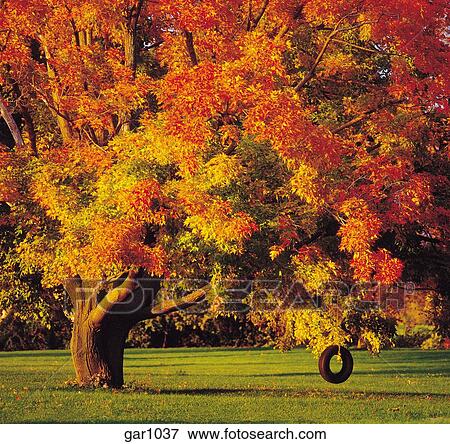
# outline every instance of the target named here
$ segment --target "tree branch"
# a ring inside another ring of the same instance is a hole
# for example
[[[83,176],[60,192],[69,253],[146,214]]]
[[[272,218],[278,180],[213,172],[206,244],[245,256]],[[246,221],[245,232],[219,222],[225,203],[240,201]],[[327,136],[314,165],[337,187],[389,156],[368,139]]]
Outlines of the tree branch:
[[[17,148],[23,148],[25,145],[20,131],[12,115],[7,106],[6,101],[4,101],[3,97],[0,92],[0,113],[6,122],[14,139]]]
[[[56,116],[57,120],[61,133],[64,142],[66,142],[74,137],[74,132],[69,119],[63,112],[62,114],[58,112]],[[42,46],[43,48],[46,60],[47,74],[50,82],[55,82],[61,84],[54,69],[51,64],[51,55],[47,45],[43,44]],[[59,108],[60,102],[60,94],[52,84],[51,87],[51,93],[53,101],[55,105],[55,109]]]
[[[47,107],[56,114],[59,118],[66,120],[70,125],[73,121],[70,119],[54,105],[50,102],[49,98],[32,83],[29,83],[31,87],[40,98]]]
[[[386,102],[378,105],[365,111],[359,115],[352,119],[344,123],[332,130],[332,134],[336,134],[356,124],[365,119],[372,114],[376,112],[386,108],[390,106],[399,104],[405,102],[402,98],[401,100],[395,100]]]
[[[24,121],[28,137],[32,152],[35,157],[38,157],[37,143],[36,138],[36,132],[32,116],[27,106],[23,104],[21,99],[22,95],[20,88],[18,84],[9,74],[9,69],[8,72],[8,79],[12,86],[14,92],[17,98],[16,102]]]
[[[263,4],[260,11],[257,16],[253,19],[250,30],[252,30],[256,28],[264,15],[266,10],[269,3],[269,0],[264,0]]]
[[[98,304],[91,312],[89,315],[88,320],[89,325],[95,328],[99,328],[103,320],[115,304],[122,302],[129,296],[132,291],[136,289],[137,285],[136,277],[139,271],[133,269],[129,271],[127,276],[123,283],[109,292]]]
[[[381,52],[374,49],[364,47],[341,39],[336,38],[332,38],[333,42],[341,43],[360,50],[372,53],[376,53],[378,54]]]
[[[253,14],[252,7],[252,0],[249,0],[248,13],[246,28],[247,31],[251,31],[252,25],[252,12]]]
[[[185,39],[187,51],[193,66],[197,66],[198,64],[198,60],[194,45],[192,32],[185,30],[183,32]]]
[[[274,41],[279,41],[287,34],[289,30],[289,26],[286,24],[282,26],[275,37]]]
[[[82,281],[81,277],[78,275],[71,278],[66,279],[63,284],[63,286],[65,290],[69,296],[73,306],[76,307],[76,302],[78,298],[78,293],[82,287]]]
[[[138,0],[135,14],[134,15],[134,22],[133,29],[136,34],[137,34],[137,29],[139,20],[142,10],[144,2],[144,0]]]
[[[373,21],[367,21],[358,23],[354,25],[349,26],[345,28],[338,28],[344,20],[354,14],[350,13],[340,19],[336,24],[334,28],[328,35],[322,47],[313,64],[313,65],[303,79],[298,82],[294,88],[297,92],[307,84],[314,76],[317,68],[319,64],[322,60],[329,45],[336,35],[340,33],[356,29],[367,24],[373,23]]]
[[[198,303],[205,299],[206,295],[211,288],[211,284],[207,284],[207,285],[198,290],[191,293],[186,296],[176,300],[166,300],[154,306],[151,310],[151,314],[155,316],[160,315],[167,314],[185,309]]]

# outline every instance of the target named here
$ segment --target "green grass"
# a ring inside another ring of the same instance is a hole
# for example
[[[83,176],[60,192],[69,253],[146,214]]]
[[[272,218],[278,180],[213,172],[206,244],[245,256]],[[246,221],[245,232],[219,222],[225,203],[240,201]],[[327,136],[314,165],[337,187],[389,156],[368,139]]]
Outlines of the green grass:
[[[70,357],[67,351],[0,352],[0,422],[53,422],[203,423],[450,423],[450,351],[430,351],[401,349],[383,352],[378,359],[363,351],[353,351],[355,366],[353,375],[346,383],[339,385],[328,384],[318,375],[317,362],[310,353],[304,350],[296,350],[285,354],[269,349],[198,349],[146,350],[142,349],[126,350],[125,377],[129,388],[119,391],[104,389],[88,390],[66,387],[63,382],[74,377]]]

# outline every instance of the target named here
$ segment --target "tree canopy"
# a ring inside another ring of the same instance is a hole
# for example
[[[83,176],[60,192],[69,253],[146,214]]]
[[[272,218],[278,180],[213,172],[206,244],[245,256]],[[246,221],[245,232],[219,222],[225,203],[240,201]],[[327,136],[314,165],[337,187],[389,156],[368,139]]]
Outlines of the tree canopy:
[[[20,230],[13,250],[24,272],[41,272],[44,286],[58,286],[69,276],[106,279],[138,266],[155,276],[225,279],[277,279],[300,282],[306,292],[320,292],[329,281],[393,283],[406,278],[448,293],[448,154],[447,124],[449,79],[447,1],[425,0],[320,0],[2,0],[0,14],[0,76],[2,101],[22,119],[23,145],[4,146],[0,155],[0,200],[8,204],[1,221]]]

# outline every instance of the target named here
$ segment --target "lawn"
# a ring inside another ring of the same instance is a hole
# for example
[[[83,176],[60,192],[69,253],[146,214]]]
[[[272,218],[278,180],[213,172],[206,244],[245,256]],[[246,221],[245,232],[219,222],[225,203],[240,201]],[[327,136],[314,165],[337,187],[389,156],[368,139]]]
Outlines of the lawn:
[[[200,348],[160,350],[135,349],[126,351],[125,376],[128,387],[120,391],[104,389],[84,390],[66,386],[65,381],[74,378],[68,351],[0,352],[0,422],[46,422],[207,423],[346,423],[450,423],[450,351],[430,351],[401,349],[383,352],[378,359],[363,351],[354,351],[355,371],[346,383],[339,385],[328,384],[318,375],[317,362],[310,353],[304,350],[295,350],[285,354],[269,349],[246,349]]]

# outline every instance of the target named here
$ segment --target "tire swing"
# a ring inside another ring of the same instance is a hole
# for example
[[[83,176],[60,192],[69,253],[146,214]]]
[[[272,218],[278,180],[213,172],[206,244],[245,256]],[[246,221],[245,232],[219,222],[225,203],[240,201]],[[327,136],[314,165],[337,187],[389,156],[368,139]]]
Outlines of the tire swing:
[[[330,383],[337,384],[345,382],[350,376],[353,370],[353,359],[349,350],[344,347],[336,345],[333,345],[326,348],[321,355],[319,359],[319,371],[324,380]],[[332,372],[330,367],[331,359],[336,355],[340,356],[342,363],[342,367],[340,371],[336,373]]]

